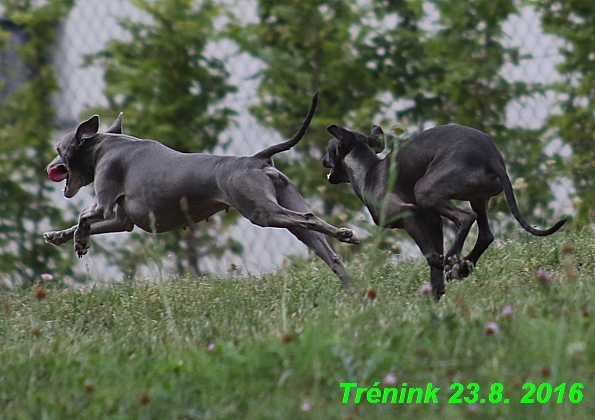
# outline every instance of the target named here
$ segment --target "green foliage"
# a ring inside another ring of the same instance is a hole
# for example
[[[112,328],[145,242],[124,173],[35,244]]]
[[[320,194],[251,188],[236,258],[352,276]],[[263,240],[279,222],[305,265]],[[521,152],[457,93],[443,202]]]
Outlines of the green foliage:
[[[435,34],[427,33],[425,41],[420,45],[426,52],[417,67],[418,88],[408,87],[403,96],[412,98],[416,105],[400,114],[415,123],[429,121],[439,124],[456,123],[473,127],[497,136],[504,130],[504,108],[510,100],[527,92],[524,85],[511,86],[498,72],[507,59],[517,65],[518,52],[513,49],[505,49],[500,43],[502,36],[501,24],[508,16],[516,11],[512,0],[487,1],[483,0],[472,2],[457,0],[446,2],[432,2],[439,17],[432,23],[437,27]],[[388,78],[394,80],[393,72],[387,72]],[[390,10],[393,14],[399,10]]]
[[[132,4],[149,15],[149,23],[122,18],[118,22],[131,36],[132,40],[111,40],[104,50],[88,58],[88,63],[98,63],[105,67],[106,96],[110,106],[98,110],[109,119],[114,119],[117,111],[125,112],[124,124],[136,137],[156,139],[177,150],[185,152],[210,151],[216,146],[218,134],[227,127],[233,112],[230,108],[212,107],[237,88],[227,84],[228,74],[222,61],[205,55],[206,44],[217,37],[212,20],[221,13],[212,1],[196,2],[185,0],[161,0],[157,1],[133,0]]]
[[[595,134],[595,3],[570,0],[563,2],[548,0],[534,0],[533,3],[537,6],[542,14],[544,32],[560,37],[564,42],[560,52],[564,59],[557,69],[563,79],[551,87],[557,92],[562,112],[550,118],[548,124],[564,142],[572,147],[573,154],[569,162],[561,162],[565,174],[573,179],[579,199],[577,218],[580,222],[592,221],[592,212],[595,207],[594,183],[595,179],[595,149],[593,145]]]
[[[51,190],[44,169],[53,156],[51,140],[53,125],[52,95],[58,90],[51,62],[51,54],[56,35],[58,22],[68,13],[74,2],[65,0],[55,0],[36,6],[27,1],[0,1],[4,9],[4,16],[15,23],[17,29],[23,32],[26,38],[23,44],[17,45],[10,41],[10,34],[4,30],[1,35],[0,53],[14,57],[18,55],[20,67],[11,69],[4,65],[1,70],[5,80],[18,80],[22,83],[11,92],[4,83],[0,95],[0,269],[5,279],[16,283],[32,281],[45,272],[71,273],[70,268],[73,262],[72,249],[61,249],[49,246],[43,242],[42,231],[50,226],[66,226],[70,221],[64,221],[59,210],[53,207],[47,195]]]
[[[298,262],[281,272],[260,277],[220,278],[174,278],[169,281],[133,281],[78,291],[53,283],[0,292],[0,412],[4,418],[91,419],[149,418],[284,419],[462,419],[590,419],[595,408],[592,380],[595,370],[595,350],[593,233],[589,229],[538,239],[522,233],[498,247],[490,247],[469,279],[451,282],[440,304],[417,291],[428,280],[428,267],[423,257],[402,260],[397,264],[368,264],[376,255],[365,252],[349,265],[361,287],[374,288],[377,298],[348,295],[328,268],[317,260]],[[361,387],[390,387],[391,373],[398,389],[404,384],[425,388],[429,382],[440,388],[437,404],[371,404],[367,402],[342,404],[341,382],[355,382]],[[525,383],[567,384],[565,398],[558,405],[555,393],[548,403],[520,404]],[[454,383],[479,383],[486,404],[448,404]],[[508,404],[487,403],[490,385],[501,382]],[[574,405],[568,398],[568,390],[573,383],[583,383],[583,399]],[[542,285],[535,276],[541,266],[551,274],[551,282]],[[498,332],[490,336],[486,332],[487,322],[498,322]],[[502,311],[508,305],[513,310],[509,317]]]
[[[228,83],[229,75],[220,59],[209,57],[205,51],[208,43],[216,40],[217,34],[212,21],[222,13],[213,1],[167,0],[134,0],[133,4],[147,14],[148,20],[142,22],[121,18],[118,23],[130,34],[131,40],[111,40],[101,52],[87,58],[87,64],[98,63],[105,67],[106,97],[109,105],[104,108],[94,108],[89,112],[98,112],[108,124],[120,111],[124,112],[124,131],[140,138],[157,140],[179,151],[186,152],[212,151],[217,144],[219,134],[228,126],[234,111],[219,104],[222,99],[236,88]],[[235,240],[222,241],[217,238],[234,220],[228,217],[221,221],[189,227],[185,231],[167,235],[165,250],[175,254],[178,271],[183,272],[190,270],[199,273],[199,259],[205,255],[221,256],[226,249],[239,254],[241,247]],[[135,246],[130,250],[117,250],[108,254],[109,258],[133,276],[138,265],[146,261],[142,245],[147,238],[137,234],[132,236]]]
[[[340,203],[354,210],[361,206],[345,188],[323,184],[325,171],[319,162],[329,137],[324,128],[330,124],[343,124],[367,132],[383,110],[396,109],[395,120],[414,131],[436,124],[458,123],[479,129],[492,135],[505,156],[513,177],[522,177],[528,186],[519,203],[526,214],[540,206],[546,211],[551,196],[547,182],[549,173],[543,170],[546,160],[543,150],[542,132],[508,127],[505,118],[505,108],[513,99],[534,93],[537,88],[523,83],[510,83],[501,76],[502,66],[507,63],[518,64],[519,54],[517,49],[502,46],[502,23],[517,10],[513,0],[395,1],[373,1],[369,2],[309,0],[305,2],[260,0],[259,5],[259,23],[235,30],[235,37],[244,49],[264,61],[267,65],[260,74],[261,82],[258,93],[263,102],[251,110],[260,121],[286,134],[287,121],[298,121],[302,116],[308,92],[318,88],[321,93],[320,106],[307,137],[298,147],[301,152],[299,169],[286,169],[304,195],[323,197],[326,212],[330,213]]]

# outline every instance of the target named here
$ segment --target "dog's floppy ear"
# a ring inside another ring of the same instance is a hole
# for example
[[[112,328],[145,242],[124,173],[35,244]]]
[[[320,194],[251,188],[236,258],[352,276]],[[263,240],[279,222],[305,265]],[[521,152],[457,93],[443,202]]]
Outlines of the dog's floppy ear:
[[[333,124],[327,127],[327,131],[333,135],[339,142],[338,152],[343,155],[349,152],[353,145],[354,140],[354,136],[352,132],[341,127],[337,126]]]
[[[384,132],[380,126],[374,125],[372,129],[371,135],[368,139],[368,144],[377,154],[383,151],[385,147],[384,136]]]
[[[121,134],[122,134],[122,126],[123,112],[120,112],[120,113],[117,118],[111,126],[107,129],[106,133]]]
[[[343,139],[348,133],[348,131],[343,128],[334,124],[327,127],[327,131],[339,140],[343,140]]]

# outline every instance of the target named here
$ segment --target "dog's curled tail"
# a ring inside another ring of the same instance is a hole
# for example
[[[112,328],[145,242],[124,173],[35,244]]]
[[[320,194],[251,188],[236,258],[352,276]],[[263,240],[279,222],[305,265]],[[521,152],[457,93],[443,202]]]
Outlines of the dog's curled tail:
[[[506,170],[503,167],[496,170],[497,175],[503,187],[506,200],[511,211],[511,212],[520,225],[527,231],[533,235],[538,236],[547,236],[552,234],[559,230],[565,223],[567,219],[563,219],[559,221],[551,228],[544,230],[537,229],[532,226],[524,219],[519,210],[513,190],[511,182]]]
[[[290,139],[286,141],[269,147],[257,153],[255,157],[269,159],[275,154],[288,150],[295,146],[302,138],[307,130],[314,114],[317,105],[318,99],[318,91],[316,91],[312,99],[312,103],[309,111],[307,116],[302,125],[296,134]]]

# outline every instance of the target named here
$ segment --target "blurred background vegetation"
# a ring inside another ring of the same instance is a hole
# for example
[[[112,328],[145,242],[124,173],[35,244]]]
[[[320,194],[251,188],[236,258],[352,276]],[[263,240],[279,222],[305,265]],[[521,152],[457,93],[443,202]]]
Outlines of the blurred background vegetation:
[[[221,133],[234,124],[235,111],[224,105],[224,98],[238,88],[224,61],[205,52],[210,43],[232,42],[238,54],[248,54],[263,64],[256,74],[256,98],[248,108],[259,124],[289,138],[301,123],[315,89],[321,91],[318,110],[306,137],[296,148],[299,153],[278,157],[276,162],[327,221],[342,225],[356,222],[362,206],[347,186],[329,186],[320,160],[329,137],[325,126],[338,123],[367,133],[374,122],[388,127],[398,123],[413,133],[438,124],[460,123],[492,134],[505,159],[518,192],[520,210],[536,223],[546,224],[553,220],[553,186],[570,179],[575,225],[591,224],[595,197],[595,116],[595,3],[580,1],[526,0],[426,0],[260,0],[254,1],[128,0],[148,18],[140,21],[125,17],[116,17],[125,36],[111,39],[102,49],[86,56],[85,65],[103,68],[105,105],[88,107],[86,113],[97,112],[107,124],[122,110],[126,132],[137,137],[156,139],[180,151],[209,152],[226,145]],[[46,271],[74,277],[72,247],[58,248],[44,244],[41,234],[46,230],[66,228],[77,221],[66,217],[49,194],[53,189],[43,169],[54,156],[52,137],[58,126],[53,98],[59,88],[53,55],[61,25],[78,2],[71,0],[0,0],[2,13],[0,44],[0,270],[5,282],[28,283]],[[503,69],[531,56],[508,44],[503,27],[528,7],[536,11],[543,31],[560,42],[557,82],[542,83],[537,72],[518,81],[504,76]],[[201,257],[222,257],[226,251],[241,255],[243,245],[234,238],[221,239],[219,232],[232,226],[238,217],[233,212],[212,224],[202,224],[163,237],[163,253],[175,256],[175,271],[201,273]],[[553,96],[557,107],[542,125],[530,128],[507,124],[507,108],[513,101],[539,100]],[[102,250],[107,260],[132,277],[145,262],[147,235],[137,234],[123,247]],[[569,157],[544,150],[553,142],[570,147]],[[254,3],[256,18],[246,22],[241,13],[247,3]],[[494,199],[491,214],[508,213],[504,199]],[[507,220],[499,217],[493,222],[500,230],[505,229]]]

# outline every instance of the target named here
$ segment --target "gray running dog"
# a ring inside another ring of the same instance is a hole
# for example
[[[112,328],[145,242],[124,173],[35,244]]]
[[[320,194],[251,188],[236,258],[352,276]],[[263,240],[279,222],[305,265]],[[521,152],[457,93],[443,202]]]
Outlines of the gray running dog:
[[[405,229],[419,247],[430,267],[430,280],[436,300],[445,293],[443,271],[448,281],[469,276],[483,253],[494,240],[489,224],[487,213],[489,199],[504,191],[509,208],[516,219],[525,230],[536,236],[553,235],[567,220],[560,220],[551,229],[541,230],[533,228],[520,214],[503,158],[491,137],[484,133],[468,127],[453,125],[441,126],[426,130],[414,136],[382,160],[376,155],[384,149],[383,132],[380,127],[374,125],[370,136],[332,125],[327,128],[334,137],[328,142],[328,151],[323,160],[324,166],[331,169],[327,179],[331,184],[350,183],[357,195],[369,210],[376,224],[383,227]],[[457,230],[455,239],[449,251],[443,256],[443,217],[454,222]],[[459,256],[470,229],[476,220],[478,224],[478,239],[470,253],[461,260]],[[452,204],[451,200],[470,201],[472,211],[463,210]],[[391,165],[395,165],[397,175],[389,192]]]
[[[96,115],[81,123],[75,131],[65,136],[56,147],[58,155],[46,168],[49,178],[56,183],[65,180],[64,197],[70,198],[76,195],[80,188],[94,182],[96,196],[91,205],[80,214],[78,224],[66,230],[44,233],[45,241],[58,246],[74,239],[76,253],[80,257],[87,253],[89,236],[102,233],[132,231],[135,225],[146,231],[166,232],[181,228],[208,218],[215,213],[233,207],[254,224],[263,227],[286,228],[323,260],[340,279],[349,291],[355,290],[340,256],[336,255],[326,241],[325,234],[351,244],[357,244],[359,240],[353,231],[345,228],[339,229],[321,220],[312,213],[296,188],[287,177],[273,166],[272,155],[291,149],[304,135],[313,116],[317,103],[316,93],[307,117],[296,135],[291,139],[267,148],[252,156],[222,156],[199,153],[181,153],[152,140],[143,140],[121,134],[122,113],[106,133],[98,133],[99,119]]]

